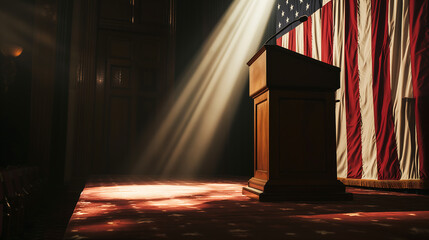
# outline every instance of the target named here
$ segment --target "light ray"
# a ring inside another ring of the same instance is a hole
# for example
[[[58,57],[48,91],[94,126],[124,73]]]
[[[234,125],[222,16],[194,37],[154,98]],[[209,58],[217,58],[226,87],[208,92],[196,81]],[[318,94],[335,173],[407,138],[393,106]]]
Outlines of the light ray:
[[[159,119],[155,133],[144,150],[138,166],[134,169],[136,173],[143,173],[146,169],[164,176],[177,175],[192,176],[201,169],[202,165],[213,167],[216,163],[216,158],[221,151],[229,130],[240,99],[247,80],[247,68],[246,63],[259,47],[275,0],[235,0],[231,5],[180,80],[177,97],[171,105],[163,113]]]

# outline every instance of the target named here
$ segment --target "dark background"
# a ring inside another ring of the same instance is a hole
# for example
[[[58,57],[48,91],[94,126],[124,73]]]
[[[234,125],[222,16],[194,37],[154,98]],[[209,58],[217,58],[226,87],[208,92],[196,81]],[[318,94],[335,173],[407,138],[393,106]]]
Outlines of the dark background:
[[[162,39],[166,45],[165,60],[160,68],[166,68],[167,76],[157,77],[166,81],[164,94],[168,94],[176,85],[178,79],[211,32],[233,0],[164,0],[165,5],[157,5],[156,8],[167,8],[167,16],[174,20],[172,25],[163,23],[163,18],[157,22],[140,17],[134,25],[120,19],[123,16],[115,15],[117,20],[104,18],[100,11],[100,2],[113,8],[116,3],[128,3],[128,0],[118,0],[110,6],[111,1],[89,1],[21,0],[12,1],[0,0],[0,44],[12,42],[23,47],[23,53],[18,57],[12,59],[1,54],[0,59],[1,73],[0,166],[33,165],[40,167],[43,178],[60,186],[65,182],[71,184],[82,184],[90,174],[115,173],[114,165],[102,166],[106,148],[98,139],[105,139],[110,129],[104,128],[97,132],[98,119],[104,119],[103,110],[98,117],[99,106],[103,107],[109,101],[97,101],[99,94],[95,82],[98,76],[96,68],[100,63],[97,51],[100,47],[100,31],[106,31],[123,36],[149,36],[154,39]],[[213,175],[251,176],[253,167],[253,110],[247,87],[240,93],[242,97],[217,168],[213,170]],[[4,80],[7,73],[7,61],[13,61],[16,67],[16,74],[6,91]],[[275,32],[274,14],[272,14],[264,39]],[[136,1],[136,6],[149,6],[151,1]],[[136,7],[137,17],[140,10]],[[76,12],[77,3],[80,11]],[[103,94],[99,99],[106,99]]]

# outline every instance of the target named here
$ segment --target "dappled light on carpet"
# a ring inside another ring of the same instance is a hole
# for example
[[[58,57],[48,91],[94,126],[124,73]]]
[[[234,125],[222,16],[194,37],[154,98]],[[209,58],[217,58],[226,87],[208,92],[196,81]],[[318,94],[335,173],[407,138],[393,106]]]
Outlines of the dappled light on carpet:
[[[161,184],[124,185],[100,187],[100,186],[87,188],[81,195],[88,201],[100,202],[105,200],[112,201],[126,200],[130,202],[130,206],[135,209],[141,209],[153,207],[159,207],[173,209],[187,209],[191,207],[198,207],[203,208],[205,203],[217,200],[237,199],[244,200],[241,191],[242,184],[212,183],[197,183],[187,182],[182,185],[174,184]],[[86,214],[92,215],[109,211],[120,210],[123,206],[117,206],[110,204],[103,204],[95,207],[90,207]],[[82,205],[86,205],[85,201]]]
[[[371,239],[429,239],[429,196],[354,188],[347,188],[347,192],[354,193],[354,201],[312,202],[259,202],[241,195],[242,186],[246,185],[246,180],[206,180],[198,181],[168,180],[159,181],[134,177],[109,177],[96,179],[88,183],[81,195],[69,223],[65,239],[236,239],[318,239],[327,237],[331,239],[367,239],[369,235]]]

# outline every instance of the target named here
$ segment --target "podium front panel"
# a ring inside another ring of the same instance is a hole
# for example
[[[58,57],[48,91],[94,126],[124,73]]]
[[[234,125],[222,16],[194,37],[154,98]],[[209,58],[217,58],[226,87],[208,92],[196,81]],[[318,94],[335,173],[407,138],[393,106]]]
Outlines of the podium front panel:
[[[266,180],[268,179],[269,161],[269,105],[268,92],[265,92],[254,99],[254,135],[255,133],[254,142],[255,140],[254,147],[255,145],[254,164],[255,168],[254,171],[255,177]]]

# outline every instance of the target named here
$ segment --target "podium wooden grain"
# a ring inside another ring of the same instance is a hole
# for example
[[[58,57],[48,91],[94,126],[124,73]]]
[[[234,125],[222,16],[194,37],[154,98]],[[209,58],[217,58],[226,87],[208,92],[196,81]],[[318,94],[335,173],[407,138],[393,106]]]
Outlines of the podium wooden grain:
[[[292,200],[342,200],[351,199],[351,194],[346,194],[344,185],[336,178],[335,110],[335,90],[339,88],[340,80],[340,69],[335,67],[277,46],[263,46],[249,62],[250,94],[254,101],[254,175],[243,189],[243,194],[261,201]]]

